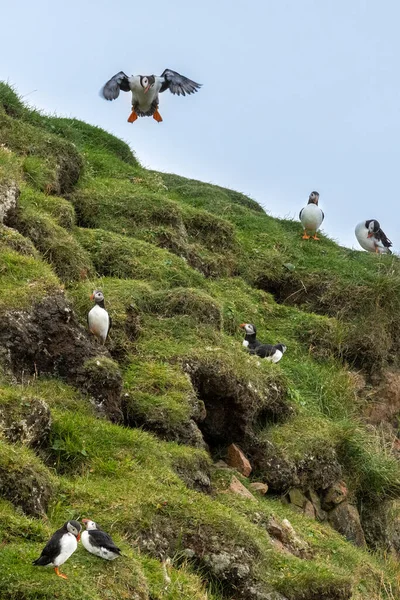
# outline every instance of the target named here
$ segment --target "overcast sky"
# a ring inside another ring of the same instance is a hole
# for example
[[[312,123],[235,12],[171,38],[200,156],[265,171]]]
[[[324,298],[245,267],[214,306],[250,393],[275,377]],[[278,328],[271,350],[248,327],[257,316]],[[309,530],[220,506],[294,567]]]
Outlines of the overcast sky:
[[[128,141],[144,166],[227,186],[250,195],[274,216],[296,217],[313,189],[320,191],[320,205],[325,213],[324,231],[345,245],[357,247],[353,229],[360,220],[376,218],[398,251],[400,244],[398,189],[400,112],[399,53],[400,4],[395,0],[262,0],[252,1],[224,0],[136,2],[132,0],[70,0],[66,2],[44,0],[4,2],[0,43],[0,77],[15,85],[28,102],[51,113],[78,118],[102,127]],[[168,67],[204,84],[197,94],[184,98],[161,94],[160,111],[164,121],[160,124],[147,117],[128,125],[130,94],[123,94],[112,104],[100,99],[97,91],[108,78],[122,69],[128,74],[160,74]]]

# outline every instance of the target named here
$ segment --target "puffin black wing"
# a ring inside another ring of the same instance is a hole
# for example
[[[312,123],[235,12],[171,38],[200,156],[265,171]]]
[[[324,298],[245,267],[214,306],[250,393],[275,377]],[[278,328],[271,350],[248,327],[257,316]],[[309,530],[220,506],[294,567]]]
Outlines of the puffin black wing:
[[[195,82],[183,76],[176,72],[169,69],[165,69],[161,76],[165,79],[160,89],[160,94],[168,89],[170,90],[172,94],[181,95],[185,96],[187,94],[189,95],[198,91],[201,86],[201,84]]]
[[[98,529],[88,531],[91,544],[99,548],[103,547],[111,552],[121,555],[121,550],[114,543],[111,537],[105,532]]]
[[[51,564],[60,552],[61,548],[60,541],[62,536],[66,531],[63,527],[54,533],[43,549],[40,556],[31,564],[38,566],[45,566]]]
[[[322,222],[324,219],[324,213],[320,208],[322,216]]]
[[[304,209],[301,209],[301,210],[299,214],[299,220],[301,220],[301,216]]]
[[[386,235],[382,230],[383,229],[379,229],[377,233],[375,233],[375,237],[387,248],[389,248],[392,246],[392,242],[388,239]]]
[[[262,358],[273,356],[276,350],[276,347],[272,345],[268,344],[261,344],[261,345],[255,348],[255,354]]]
[[[120,90],[126,92],[130,91],[129,77],[123,72],[121,71],[115,75],[108,81],[106,83],[101,90],[100,93],[101,96],[110,101],[115,99],[119,96]]]

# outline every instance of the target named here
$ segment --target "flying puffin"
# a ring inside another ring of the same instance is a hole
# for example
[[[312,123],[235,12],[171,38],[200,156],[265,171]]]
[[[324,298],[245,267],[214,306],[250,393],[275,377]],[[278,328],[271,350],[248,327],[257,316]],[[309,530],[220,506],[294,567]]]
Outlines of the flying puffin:
[[[151,116],[159,123],[163,120],[158,110],[159,102],[159,94],[169,89],[172,94],[181,95],[191,94],[197,92],[201,85],[169,69],[165,69],[161,76],[150,75],[148,76],[138,75],[129,77],[122,71],[113,76],[101,89],[100,95],[110,101],[115,99],[119,96],[120,90],[132,93],[132,111],[128,119],[129,124],[135,122],[138,117]]]
[[[86,526],[86,530],[82,534],[82,543],[86,550],[99,557],[108,560],[113,560],[121,555],[121,550],[114,543],[111,537],[98,526],[98,524],[89,519],[82,519],[82,523]]]
[[[89,329],[104,345],[112,324],[112,320],[105,308],[104,301],[104,294],[99,290],[94,290],[92,295],[89,298],[95,302],[95,306],[90,310],[87,317]]]
[[[307,231],[314,234],[312,237],[316,240],[320,240],[319,239],[316,234],[324,219],[324,213],[318,206],[319,196],[319,192],[314,191],[310,194],[307,206],[302,209],[299,214],[299,218],[303,226],[304,232],[302,239],[309,239],[311,235],[308,235]]]
[[[275,344],[277,345],[263,344],[256,339],[256,327],[252,324],[244,323],[239,326],[244,330],[246,334],[243,342],[243,346],[246,347],[250,354],[254,354],[271,362],[276,363],[280,361],[287,348],[284,344]]]
[[[390,246],[392,246],[392,242],[387,237],[380,227],[378,220],[367,220],[358,224],[355,229],[355,234],[361,247],[370,252],[391,254]]]
[[[81,525],[77,520],[71,520],[66,522],[63,526],[54,533],[43,549],[39,558],[33,561],[33,565],[44,566],[53,566],[56,574],[62,578],[67,579],[66,575],[59,572],[59,567],[66,562],[77,548],[77,544],[80,539]]]

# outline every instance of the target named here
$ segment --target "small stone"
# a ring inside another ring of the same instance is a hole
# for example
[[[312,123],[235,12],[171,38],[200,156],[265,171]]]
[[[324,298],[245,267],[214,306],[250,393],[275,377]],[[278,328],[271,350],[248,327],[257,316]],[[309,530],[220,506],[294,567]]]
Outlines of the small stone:
[[[244,497],[255,501],[256,500],[254,496],[247,489],[235,476],[233,476],[229,487],[227,490]]]
[[[243,476],[248,477],[252,470],[251,464],[246,457],[239,447],[232,443],[228,448],[227,462],[229,466],[236,468]]]
[[[348,494],[348,490],[344,482],[339,482],[329,487],[323,499],[323,503],[322,505],[325,510],[329,510],[346,500]]]
[[[226,462],[222,460],[218,460],[218,461],[214,463],[214,465],[216,468],[223,469],[228,469],[230,468]]]
[[[310,500],[306,500],[306,502],[303,511],[305,515],[311,518],[315,519],[316,517],[316,512],[312,503]]]
[[[262,495],[264,495],[267,493],[268,489],[268,485],[264,483],[260,482],[253,482],[251,483],[250,483],[249,487],[256,492]]]
[[[307,499],[300,489],[296,488],[292,488],[291,490],[290,488],[289,494],[290,502],[298,507],[303,509],[307,501]]]

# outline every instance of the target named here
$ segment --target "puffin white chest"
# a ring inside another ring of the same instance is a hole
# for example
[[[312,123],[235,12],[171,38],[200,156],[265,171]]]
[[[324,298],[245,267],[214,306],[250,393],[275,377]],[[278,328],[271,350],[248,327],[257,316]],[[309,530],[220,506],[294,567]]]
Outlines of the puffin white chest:
[[[88,323],[90,331],[104,343],[106,340],[109,329],[109,315],[105,309],[96,304],[88,313]]]
[[[69,557],[73,554],[77,548],[77,539],[72,533],[68,532],[63,535],[60,540],[60,553],[53,559],[52,565],[56,567],[60,566],[67,561]]]
[[[244,339],[242,343],[242,344],[246,349],[249,345],[249,341],[245,339]]]
[[[267,361],[274,363],[276,363],[280,361],[283,355],[282,351],[281,351],[278,349],[276,349],[274,354],[272,356],[266,357]]]
[[[358,241],[361,247],[366,250],[372,252],[387,253],[387,248],[383,245],[381,241],[376,239],[375,236],[368,237],[369,232],[366,226],[365,227],[365,222],[361,222],[356,226],[355,233]]]
[[[323,215],[321,209],[315,204],[311,203],[304,207],[301,213],[301,221],[303,228],[308,230],[315,231],[319,228],[323,220]]]
[[[151,108],[153,103],[157,98],[159,92],[160,86],[156,83],[145,93],[144,89],[140,83],[140,81],[135,81],[131,88],[132,94],[132,106],[135,107],[136,106],[140,111],[144,113],[148,112]]]

